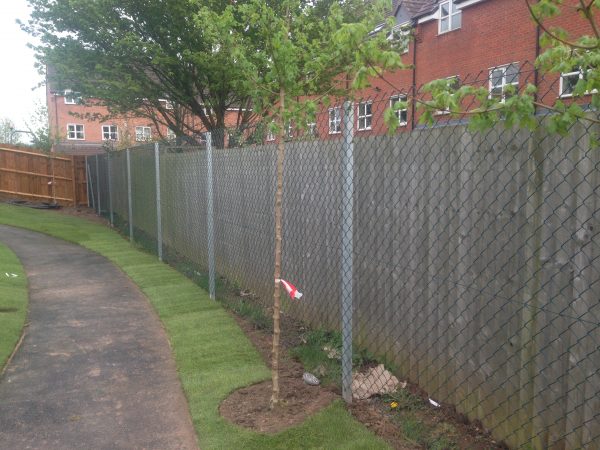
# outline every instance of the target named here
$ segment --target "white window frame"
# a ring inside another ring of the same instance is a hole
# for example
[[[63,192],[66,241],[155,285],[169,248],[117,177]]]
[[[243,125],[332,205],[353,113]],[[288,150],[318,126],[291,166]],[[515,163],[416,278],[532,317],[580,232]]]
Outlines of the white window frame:
[[[395,41],[396,39],[400,39],[404,38],[410,34],[410,30],[408,29],[409,25],[408,23],[398,24],[394,25],[392,29],[387,38],[390,41]],[[406,54],[409,50],[410,42],[407,38],[406,46],[402,48],[401,54]]]
[[[373,101],[367,101],[358,103],[357,108],[357,131],[367,131],[372,129],[372,123],[373,113],[372,109]]]
[[[398,125],[403,127],[407,125],[408,121],[408,108],[404,108],[394,111],[394,112],[399,121]],[[396,94],[390,97],[390,108],[393,108],[394,104],[398,102],[403,102],[407,101],[407,94]],[[402,120],[403,113],[405,120]]]
[[[80,104],[81,102],[81,96],[74,92],[70,89],[66,89],[64,92],[64,103],[68,105],[73,105]]]
[[[591,69],[584,71],[580,66],[577,71],[568,72],[564,73],[561,73],[559,83],[559,98],[571,98],[574,96],[572,92],[564,94],[564,79],[577,76],[577,80],[583,79],[585,73]],[[581,95],[590,95],[594,93],[598,93],[596,89],[590,91],[586,91]]]
[[[290,121],[286,126],[285,128],[286,132],[286,138],[291,139],[293,138],[294,134],[294,128],[292,123]]]
[[[490,68],[489,71],[489,98],[493,98],[494,96],[491,89],[497,88],[501,88],[501,102],[505,102],[506,98],[505,90],[507,86],[515,86],[518,92],[519,84],[519,77],[521,69],[518,62],[515,62],[507,64]],[[516,81],[507,82],[506,72],[509,67],[517,67]],[[499,70],[503,70],[501,84],[497,86],[493,86],[493,72]]]
[[[309,136],[317,136],[317,123],[314,121],[307,123],[307,132]]]
[[[176,134],[171,128],[167,128],[167,132],[165,137],[166,137],[167,140],[175,140],[176,138]]]
[[[446,77],[446,80],[455,80],[457,84],[457,88],[460,87],[460,76],[458,75],[453,75],[455,76]],[[434,113],[434,115],[445,115],[450,114],[450,111],[447,109],[443,109],[445,110],[436,110]]]
[[[102,125],[102,140],[105,141],[117,141],[118,139],[118,126],[116,125]],[[114,128],[114,131],[111,129]],[[114,134],[114,138],[112,137]]]
[[[164,103],[164,106],[165,110],[173,110],[174,108],[174,103],[167,99],[159,99],[159,103],[160,102]]]
[[[272,129],[271,125],[270,124],[267,128],[266,141],[270,142],[275,141],[275,136]]]
[[[147,126],[136,126],[135,128],[135,132],[136,142],[147,142],[151,140],[152,136],[152,134],[151,127]],[[139,131],[137,130],[141,130],[141,134]],[[146,132],[147,129],[147,133]]]
[[[85,128],[83,124],[79,124],[69,123],[71,124],[67,124],[67,139],[70,140],[85,140]]]
[[[455,4],[454,0],[447,0],[440,3],[438,7],[438,34],[442,34],[457,30],[462,27],[462,10]],[[457,16],[459,22],[458,26],[453,27],[453,18]],[[442,15],[442,7],[447,6],[448,11],[448,15]],[[442,29],[442,24],[444,20],[447,20],[447,29]]]
[[[335,107],[333,108],[329,108],[328,113],[328,119],[329,126],[328,130],[330,135],[335,134],[341,134],[341,107]],[[332,115],[333,112],[333,117]]]

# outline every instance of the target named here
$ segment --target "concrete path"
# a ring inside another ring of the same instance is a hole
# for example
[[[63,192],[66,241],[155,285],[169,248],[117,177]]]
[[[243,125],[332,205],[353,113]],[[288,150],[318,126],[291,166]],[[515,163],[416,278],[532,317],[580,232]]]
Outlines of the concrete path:
[[[19,256],[29,279],[30,300],[27,331],[22,344],[0,381],[0,449],[195,449],[197,444],[186,401],[177,376],[168,341],[160,322],[141,292],[123,273],[106,259],[81,247],[36,233],[0,225],[0,240],[7,245]]]

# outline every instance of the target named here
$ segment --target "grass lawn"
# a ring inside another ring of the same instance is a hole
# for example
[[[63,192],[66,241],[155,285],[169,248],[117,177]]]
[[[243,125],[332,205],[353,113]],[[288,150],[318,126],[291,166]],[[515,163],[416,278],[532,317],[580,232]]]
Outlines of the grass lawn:
[[[217,449],[380,449],[389,448],[385,442],[376,437],[348,413],[341,402],[336,402],[301,425],[272,436],[252,432],[230,424],[221,418],[218,412],[219,403],[234,389],[270,378],[270,373],[257,352],[233,320],[218,303],[211,301],[206,293],[183,275],[166,265],[158,262],[155,257],[136,249],[117,233],[101,225],[49,211],[42,211],[0,204],[0,223],[38,231],[78,244],[103,255],[120,267],[142,290],[156,309],[169,335],[180,377],[202,450]]]
[[[28,299],[27,280],[20,262],[14,253],[7,247],[0,243],[0,371],[1,371],[12,352],[20,337],[22,328],[26,318]]]

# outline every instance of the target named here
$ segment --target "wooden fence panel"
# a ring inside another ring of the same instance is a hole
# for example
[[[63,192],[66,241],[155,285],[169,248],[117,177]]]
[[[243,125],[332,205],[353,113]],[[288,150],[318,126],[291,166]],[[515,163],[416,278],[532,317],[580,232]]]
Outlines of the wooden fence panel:
[[[60,156],[16,148],[0,147],[0,193],[5,197],[75,206],[87,203],[87,189],[85,171],[85,165],[82,157],[72,156]]]

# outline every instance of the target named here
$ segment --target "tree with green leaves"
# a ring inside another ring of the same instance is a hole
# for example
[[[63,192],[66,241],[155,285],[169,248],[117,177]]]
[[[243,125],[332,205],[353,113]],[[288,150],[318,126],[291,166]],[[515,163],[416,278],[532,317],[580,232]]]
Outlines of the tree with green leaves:
[[[14,134],[15,127],[13,121],[7,118],[0,118],[0,143],[11,144],[15,144],[19,143],[19,136]]]
[[[90,0],[83,1],[63,0],[27,0],[32,9],[31,19],[21,27],[39,39],[40,44],[34,47],[41,71],[48,69],[47,76],[53,89],[59,92],[69,89],[80,94],[83,99],[97,99],[109,109],[109,116],[115,116],[136,114],[167,126],[181,136],[189,135],[199,128],[210,130],[224,128],[226,115],[231,115],[232,109],[237,111],[236,123],[239,127],[253,119],[250,97],[244,88],[243,74],[232,55],[228,33],[215,35],[206,24],[225,10],[231,2],[227,0]]]
[[[296,0],[251,0],[241,5],[232,5],[213,23],[223,30],[231,30],[229,36],[234,57],[246,80],[244,91],[250,93],[255,111],[273,121],[273,130],[278,136],[275,208],[275,250],[273,310],[272,382],[271,409],[279,403],[279,379],[278,375],[281,301],[280,294],[281,261],[283,174],[285,152],[286,126],[292,122],[300,128],[313,118],[319,102],[327,103],[331,97],[350,97],[353,90],[364,88],[377,71],[397,69],[403,67],[399,54],[393,47],[394,43],[388,40],[385,30],[378,34],[371,33],[383,20],[388,2],[370,2],[360,21],[348,16],[339,2],[332,2],[326,15],[311,2]],[[326,20],[315,20],[315,16],[322,16]],[[388,31],[392,23],[387,23]]]
[[[31,144],[34,148],[49,152],[51,149],[54,141],[51,135],[48,120],[48,114],[46,106],[38,102],[33,113],[30,118],[26,123],[26,127],[31,137]]]

